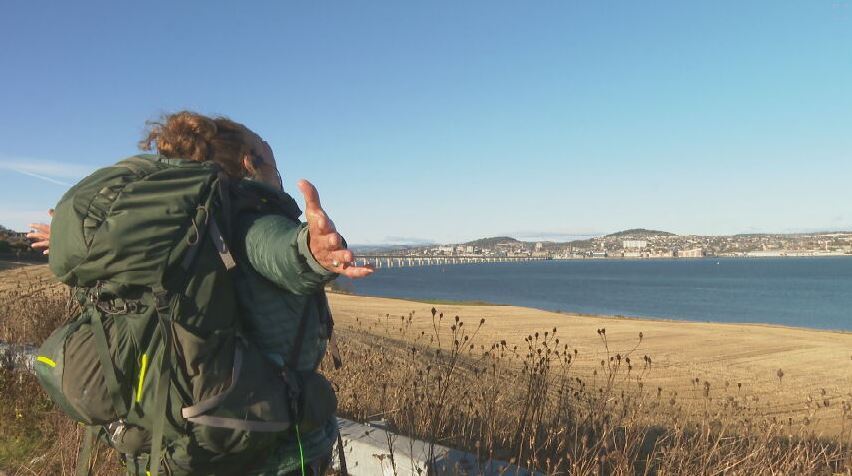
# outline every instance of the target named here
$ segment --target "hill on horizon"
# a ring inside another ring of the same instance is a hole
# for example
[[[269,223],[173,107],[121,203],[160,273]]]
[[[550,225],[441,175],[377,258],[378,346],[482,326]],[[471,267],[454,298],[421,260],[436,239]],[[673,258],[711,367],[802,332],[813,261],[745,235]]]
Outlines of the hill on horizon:
[[[462,244],[467,245],[478,246],[486,248],[492,248],[499,244],[518,244],[523,242],[514,238],[506,236],[500,236],[494,237],[483,238],[467,242]]]
[[[635,237],[650,236],[677,236],[677,234],[658,230],[654,230],[641,228],[634,228],[613,233],[605,236],[608,237],[618,237],[631,236]]]

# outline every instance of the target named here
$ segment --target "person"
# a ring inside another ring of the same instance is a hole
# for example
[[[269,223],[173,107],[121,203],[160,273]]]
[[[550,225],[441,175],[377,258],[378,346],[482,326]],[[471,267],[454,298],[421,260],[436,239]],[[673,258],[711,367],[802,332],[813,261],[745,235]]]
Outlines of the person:
[[[296,371],[315,371],[325,353],[330,336],[325,324],[330,318],[323,286],[340,275],[355,279],[372,275],[373,267],[356,265],[354,255],[322,206],[317,190],[308,180],[301,180],[296,184],[304,197],[306,224],[276,213],[243,212],[236,219],[238,259],[249,264],[238,276],[236,287],[243,314],[244,333],[274,365],[283,366],[295,345],[301,350]],[[139,146],[144,150],[154,150],[165,159],[213,160],[233,179],[249,181],[292,200],[284,191],[272,148],[260,136],[243,125],[224,117],[208,117],[188,110],[165,116],[160,121],[149,123],[149,130]],[[324,474],[329,465],[338,430],[335,415],[325,425],[294,438],[284,438],[276,451],[251,474],[268,475]],[[51,237],[50,224],[31,224],[32,231],[28,234],[34,248],[49,254]],[[302,320],[308,323],[303,332],[298,332],[296,324]],[[299,313],[310,314],[306,320]]]

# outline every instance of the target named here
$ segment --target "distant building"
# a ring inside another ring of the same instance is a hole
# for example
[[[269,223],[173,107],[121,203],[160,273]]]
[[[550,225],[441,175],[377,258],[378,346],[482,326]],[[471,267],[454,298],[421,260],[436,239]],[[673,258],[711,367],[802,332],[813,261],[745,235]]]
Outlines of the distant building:
[[[535,251],[537,251],[538,252],[543,250],[543,243],[539,242],[536,242],[535,245]]]
[[[645,240],[623,240],[623,249],[642,249],[647,247],[648,242]]]
[[[676,253],[678,257],[691,258],[704,257],[704,252],[703,248],[695,248],[688,250],[680,250]]]

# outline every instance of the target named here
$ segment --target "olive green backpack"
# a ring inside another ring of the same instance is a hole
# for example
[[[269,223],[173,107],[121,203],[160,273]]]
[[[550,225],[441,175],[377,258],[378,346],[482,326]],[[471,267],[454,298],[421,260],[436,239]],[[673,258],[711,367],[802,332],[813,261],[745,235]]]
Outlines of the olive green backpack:
[[[115,447],[131,474],[156,475],[162,466],[168,474],[243,474],[254,464],[261,464],[285,437],[292,438],[294,431],[307,432],[328,421],[337,407],[333,391],[326,380],[314,371],[306,375],[274,367],[242,334],[235,280],[240,269],[229,245],[234,232],[232,222],[237,213],[247,210],[268,211],[297,219],[301,212],[291,197],[227,178],[216,165],[142,154],[97,171],[69,190],[57,205],[52,225],[50,268],[59,279],[73,288],[83,311],[75,319],[55,331],[41,346],[35,367],[39,380],[54,402],[72,418],[90,427],[77,473],[88,473],[90,444],[97,437]],[[312,395],[305,406],[304,394]]]

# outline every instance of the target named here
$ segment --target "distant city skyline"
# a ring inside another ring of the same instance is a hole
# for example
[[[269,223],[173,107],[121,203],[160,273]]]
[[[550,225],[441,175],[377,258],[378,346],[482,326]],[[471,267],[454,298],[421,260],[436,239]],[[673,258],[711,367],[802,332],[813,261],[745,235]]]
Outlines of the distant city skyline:
[[[0,39],[11,48],[0,50],[2,116],[0,120],[0,224],[22,231],[29,221],[40,221],[71,184],[90,171],[135,153],[146,121],[182,108],[227,115],[258,131],[274,147],[286,189],[301,203],[294,183],[300,178],[312,179],[337,226],[351,244],[454,243],[501,235],[532,241],[550,237],[597,236],[631,228],[652,228],[680,234],[710,235],[852,230],[852,133],[852,1],[780,2],[766,0],[751,2],[506,2],[500,1],[340,4],[261,2],[250,7],[206,2],[149,2],[143,5],[14,3],[0,16]]]

